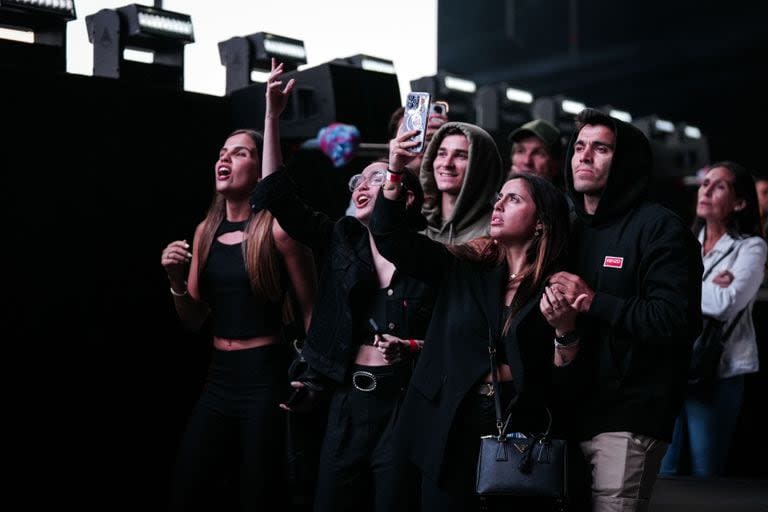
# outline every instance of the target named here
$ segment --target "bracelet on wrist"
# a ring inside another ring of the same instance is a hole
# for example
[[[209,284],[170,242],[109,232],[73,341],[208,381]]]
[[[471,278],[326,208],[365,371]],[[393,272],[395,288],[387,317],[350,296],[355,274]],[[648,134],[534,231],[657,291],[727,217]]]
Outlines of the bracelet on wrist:
[[[170,291],[171,294],[176,297],[182,297],[187,295],[188,293],[188,289],[185,281],[185,287],[183,292],[176,292],[172,286],[169,287]]]
[[[386,173],[386,181],[390,183],[398,184],[402,182],[403,176],[403,172],[394,172],[388,169]]]
[[[576,331],[571,331],[566,333],[561,336],[555,336],[554,341],[555,347],[568,347],[578,343],[580,339]]]

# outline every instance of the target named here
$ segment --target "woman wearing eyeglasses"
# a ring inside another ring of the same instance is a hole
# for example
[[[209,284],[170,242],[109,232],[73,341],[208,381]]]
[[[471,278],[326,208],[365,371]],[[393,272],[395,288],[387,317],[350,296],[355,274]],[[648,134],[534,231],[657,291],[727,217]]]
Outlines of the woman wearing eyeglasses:
[[[354,217],[348,216],[334,222],[322,213],[314,211],[298,197],[290,168],[277,168],[283,163],[279,148],[278,119],[287,99],[278,77],[268,82],[268,110],[275,114],[265,120],[265,154],[269,155],[270,166],[265,165],[265,177],[252,192],[251,205],[254,210],[269,209],[290,236],[314,249],[322,267],[317,300],[302,351],[309,368],[291,384],[297,389],[295,398],[282,408],[299,412],[310,409],[319,396],[330,395],[327,426],[321,449],[314,506],[315,511],[404,510],[412,497],[405,469],[399,465],[391,450],[391,429],[410,377],[411,362],[420,351],[430,318],[434,297],[432,289],[420,281],[402,274],[378,252],[367,226],[377,197],[386,177],[387,162],[373,162],[349,181],[349,189],[356,209]],[[417,177],[410,175],[404,181],[404,193],[407,198],[407,229],[422,229],[426,224],[420,213],[423,197]]]

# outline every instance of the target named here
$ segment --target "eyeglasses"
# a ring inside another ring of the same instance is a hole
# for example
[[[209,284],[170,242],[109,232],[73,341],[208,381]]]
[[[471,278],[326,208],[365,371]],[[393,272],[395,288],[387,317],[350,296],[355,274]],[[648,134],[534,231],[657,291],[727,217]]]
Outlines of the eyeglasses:
[[[364,181],[368,183],[369,186],[380,186],[384,184],[385,180],[385,171],[381,170],[376,170],[367,175],[359,174],[352,176],[348,184],[350,192],[354,192]]]

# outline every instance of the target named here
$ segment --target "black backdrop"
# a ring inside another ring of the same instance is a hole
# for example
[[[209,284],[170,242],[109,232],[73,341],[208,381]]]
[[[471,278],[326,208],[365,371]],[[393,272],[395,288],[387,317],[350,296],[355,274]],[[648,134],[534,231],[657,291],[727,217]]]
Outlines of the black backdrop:
[[[211,170],[221,143],[233,127],[229,98],[157,89],[112,80],[68,75],[47,76],[5,74],[0,90],[3,99],[0,162],[4,219],[2,298],[7,391],[5,414],[15,469],[33,486],[24,496],[29,505],[41,502],[70,503],[84,510],[134,506],[162,509],[168,494],[168,480],[178,436],[203,381],[210,346],[208,332],[188,333],[179,326],[158,256],[169,240],[192,237],[195,224],[203,217],[212,193]],[[759,389],[765,389],[765,376],[752,376],[731,471],[743,477],[766,476],[765,449],[757,455],[753,443],[768,426],[758,414]],[[336,216],[342,214],[348,196],[340,195],[332,206],[318,203],[324,186],[337,190],[363,164],[357,161],[331,175],[312,171],[306,174],[307,199]],[[767,302],[761,302],[755,316],[765,316]]]

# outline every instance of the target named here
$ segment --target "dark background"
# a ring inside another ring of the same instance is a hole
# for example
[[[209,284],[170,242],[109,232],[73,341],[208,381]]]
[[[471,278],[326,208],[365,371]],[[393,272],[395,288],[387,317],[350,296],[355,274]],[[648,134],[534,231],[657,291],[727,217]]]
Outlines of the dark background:
[[[656,114],[671,121],[685,121],[700,128],[709,139],[712,160],[733,159],[757,171],[765,172],[762,121],[766,108],[765,80],[761,78],[768,50],[768,4],[746,1],[646,0],[642,2],[605,2],[578,0],[490,0],[475,5],[457,0],[440,0],[438,7],[438,69],[476,80],[479,85],[504,81],[532,92],[535,97],[562,94],[595,107],[609,104],[632,113],[635,118]]]
[[[258,87],[233,99],[170,90],[146,83],[3,68],[0,165],[5,224],[2,291],[7,392],[6,412],[12,468],[32,484],[45,483],[24,496],[27,503],[70,503],[82,509],[126,507],[162,508],[169,486],[168,479],[178,436],[203,381],[210,347],[208,332],[188,333],[180,327],[158,257],[170,240],[192,237],[196,223],[203,218],[213,190],[211,172],[220,145],[230,130],[243,125],[242,104],[264,101]],[[765,7],[747,7],[745,2],[642,2],[643,6],[589,2],[496,0],[468,5],[458,1],[439,1],[438,67],[487,83],[506,79],[539,95],[563,93],[596,106],[609,103],[640,116],[653,113],[698,125],[710,140],[712,159],[732,158],[755,170],[762,169],[764,85],[757,77],[766,49]],[[768,478],[768,451],[760,440],[768,425],[760,413],[767,384],[764,371],[747,377],[746,399],[728,475],[749,478]],[[305,171],[306,197],[335,216],[342,213],[348,197],[336,194],[332,204],[321,201],[327,191],[340,189],[359,163],[338,170],[305,155],[315,164]],[[755,306],[762,353],[766,353],[768,301]],[[578,34],[569,37],[567,11],[570,4],[579,14]],[[516,8],[512,33],[504,23],[510,3]],[[680,211],[693,205],[680,193]]]

